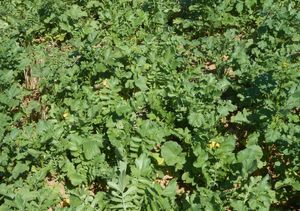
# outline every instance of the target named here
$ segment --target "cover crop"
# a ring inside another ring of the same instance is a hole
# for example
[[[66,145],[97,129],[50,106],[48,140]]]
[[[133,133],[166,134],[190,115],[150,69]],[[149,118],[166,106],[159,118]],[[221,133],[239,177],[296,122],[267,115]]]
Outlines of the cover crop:
[[[0,5],[0,88],[0,210],[217,210],[253,210],[296,209],[300,207],[300,56],[300,2],[288,0],[197,0],[94,0],[1,0]]]

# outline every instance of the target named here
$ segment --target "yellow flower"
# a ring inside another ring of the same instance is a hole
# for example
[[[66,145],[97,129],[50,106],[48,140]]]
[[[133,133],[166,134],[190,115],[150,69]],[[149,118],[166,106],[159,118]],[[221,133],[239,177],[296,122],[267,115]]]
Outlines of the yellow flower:
[[[103,87],[108,88],[110,87],[109,83],[107,79],[104,79],[101,84],[102,84]]]
[[[286,68],[290,65],[286,62],[283,62],[282,65],[283,68]]]
[[[67,116],[68,118],[70,114],[66,111],[63,113],[63,116],[66,120]]]
[[[220,144],[219,143],[214,141],[210,141],[208,145],[208,147],[212,149],[219,148],[220,146]]]

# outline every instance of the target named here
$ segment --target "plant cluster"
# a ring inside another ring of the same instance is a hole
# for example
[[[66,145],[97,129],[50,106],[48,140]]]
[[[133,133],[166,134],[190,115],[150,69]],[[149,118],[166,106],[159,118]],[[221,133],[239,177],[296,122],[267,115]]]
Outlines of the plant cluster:
[[[295,209],[300,207],[300,107],[300,2],[288,0],[176,0],[1,0],[0,5],[0,177],[0,210],[196,210],[248,210]]]

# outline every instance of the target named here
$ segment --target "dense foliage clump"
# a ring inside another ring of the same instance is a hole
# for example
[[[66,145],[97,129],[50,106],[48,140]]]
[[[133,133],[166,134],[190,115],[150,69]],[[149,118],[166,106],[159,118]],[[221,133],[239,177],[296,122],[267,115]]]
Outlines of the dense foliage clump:
[[[0,210],[196,210],[240,210],[296,209],[300,207],[300,48],[300,2],[288,0],[216,0],[212,1],[172,0],[1,0],[0,5],[0,88]]]

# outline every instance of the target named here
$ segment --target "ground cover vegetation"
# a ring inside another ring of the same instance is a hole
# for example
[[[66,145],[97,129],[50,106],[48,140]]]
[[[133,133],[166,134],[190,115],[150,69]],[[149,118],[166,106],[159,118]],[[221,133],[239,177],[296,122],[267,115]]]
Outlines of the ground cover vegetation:
[[[0,210],[237,210],[265,210],[296,209],[300,207],[300,126],[299,121],[300,85],[300,1],[293,0],[136,0],[1,0],[0,5],[0,203]]]

